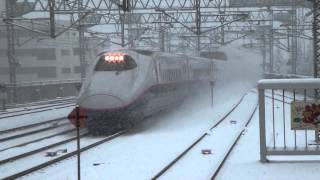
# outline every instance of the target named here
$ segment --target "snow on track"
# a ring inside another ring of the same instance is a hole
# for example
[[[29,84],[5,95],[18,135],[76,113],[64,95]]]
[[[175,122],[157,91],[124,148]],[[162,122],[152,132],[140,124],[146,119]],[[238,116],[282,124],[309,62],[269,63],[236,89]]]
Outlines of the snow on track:
[[[209,90],[209,86],[199,88],[202,92],[200,97],[191,98],[182,106],[167,112],[156,115],[142,124],[131,133],[121,136],[106,144],[103,144],[83,153],[81,157],[82,179],[149,179],[187,147],[213,124],[230,110],[243,94],[252,88],[260,77],[260,55],[254,55],[250,52],[245,53],[237,47],[228,47],[224,50],[227,51],[229,60],[218,64],[219,71],[216,77],[217,79],[214,90],[214,106],[210,107],[211,102]],[[54,165],[25,176],[21,179],[76,179],[76,157],[73,157]]]
[[[2,131],[27,125],[43,122],[54,119],[65,117],[71,112],[74,107],[72,105],[71,107],[67,107],[60,109],[54,109],[50,111],[34,113],[21,116],[13,117],[2,119],[0,119],[0,131]]]
[[[211,131],[207,131],[208,135],[185,156],[179,161],[162,176],[158,179],[175,179],[178,177],[181,179],[209,179],[220,164],[233,143],[237,138],[238,134],[241,133],[251,115],[252,115],[257,103],[257,98],[255,94],[251,93],[245,97],[243,101],[224,121]],[[202,154],[202,150],[211,150],[211,154],[206,155]],[[192,169],[192,171],[188,171]]]
[[[303,156],[285,157],[281,156],[272,158],[275,161],[268,163],[260,163],[259,132],[259,117],[256,115],[249,126],[246,134],[241,139],[237,145],[219,174],[216,179],[221,180],[239,179],[252,180],[299,180],[303,179],[310,180],[318,180],[320,175],[320,156]],[[276,126],[282,128],[282,118],[281,114],[283,110],[282,107],[282,102],[275,101],[276,112],[276,116],[278,120]],[[267,108],[272,107],[270,98],[266,98]],[[286,111],[286,117],[289,117],[289,105],[285,105]],[[281,143],[283,137],[280,133],[277,140]],[[296,133],[301,135],[304,136],[304,131]],[[289,141],[288,145],[292,147],[293,143]],[[290,124],[288,119],[287,125],[289,128]],[[314,136],[314,131],[309,137]],[[299,161],[291,161],[295,159]],[[290,132],[292,130],[286,129]]]

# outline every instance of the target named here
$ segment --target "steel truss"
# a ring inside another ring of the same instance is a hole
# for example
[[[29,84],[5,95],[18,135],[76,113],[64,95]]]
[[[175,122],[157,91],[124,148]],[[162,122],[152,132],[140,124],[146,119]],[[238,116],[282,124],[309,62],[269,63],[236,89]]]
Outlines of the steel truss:
[[[118,0],[23,0],[18,2],[12,1],[11,6],[14,11],[12,16],[7,16],[6,22],[34,32],[54,37],[68,30],[74,30],[79,31],[80,49],[85,47],[84,33],[91,34],[91,36],[97,38],[117,44],[130,47],[139,46],[147,46],[151,47],[156,46],[161,50],[167,50],[177,47],[177,50],[185,48],[179,48],[179,44],[185,44],[198,52],[201,50],[211,50],[216,46],[224,45],[247,36],[252,36],[261,41],[265,44],[261,47],[267,48],[266,44],[270,43],[270,52],[273,48],[273,41],[270,37],[277,39],[277,36],[287,36],[282,34],[282,30],[271,28],[269,32],[259,32],[259,27],[270,26],[272,22],[272,18],[270,14],[270,8],[257,8],[249,11],[246,9],[228,7],[228,0],[131,0],[130,13],[121,13],[117,4]],[[52,26],[48,32],[42,32],[31,28],[33,21],[46,23],[50,22]],[[21,18],[24,14],[39,12],[47,13],[50,18],[43,18],[42,20]],[[91,27],[96,25],[103,25],[109,27],[114,27],[115,31],[109,33],[93,31]],[[70,19],[69,27],[63,27],[55,21],[55,16],[64,15]],[[299,34],[300,30],[291,28],[292,32],[286,31],[285,34],[291,33],[301,37],[303,33]],[[80,63],[82,68],[86,64],[84,56],[80,54]],[[290,10],[290,5],[282,8]],[[84,77],[84,68],[83,68],[81,77]],[[270,59],[270,67],[274,61]],[[320,38],[314,44],[320,43]],[[320,59],[320,51],[317,57]],[[32,22],[28,24],[26,20]],[[293,53],[291,57],[296,57]]]

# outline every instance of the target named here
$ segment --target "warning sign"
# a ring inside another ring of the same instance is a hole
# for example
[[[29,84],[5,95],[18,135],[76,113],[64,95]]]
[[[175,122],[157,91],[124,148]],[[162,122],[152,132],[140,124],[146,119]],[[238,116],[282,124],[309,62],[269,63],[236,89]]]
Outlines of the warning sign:
[[[291,102],[291,129],[296,130],[316,129],[320,130],[320,101],[306,101],[308,102],[301,101]]]

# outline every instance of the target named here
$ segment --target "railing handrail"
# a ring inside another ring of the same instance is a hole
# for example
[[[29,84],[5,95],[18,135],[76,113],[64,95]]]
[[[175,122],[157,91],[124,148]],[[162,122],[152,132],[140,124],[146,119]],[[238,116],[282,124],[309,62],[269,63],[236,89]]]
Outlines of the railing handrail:
[[[307,89],[311,88],[315,89],[320,88],[320,79],[318,78],[306,78],[304,79],[267,79],[259,80],[258,83],[258,89]]]

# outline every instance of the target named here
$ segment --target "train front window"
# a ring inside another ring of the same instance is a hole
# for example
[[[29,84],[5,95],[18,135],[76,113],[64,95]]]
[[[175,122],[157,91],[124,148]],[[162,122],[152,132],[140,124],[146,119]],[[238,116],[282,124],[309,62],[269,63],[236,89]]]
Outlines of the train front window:
[[[131,56],[121,53],[108,53],[101,56],[95,68],[95,71],[123,71],[133,69],[138,66],[137,65],[133,58]]]

